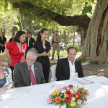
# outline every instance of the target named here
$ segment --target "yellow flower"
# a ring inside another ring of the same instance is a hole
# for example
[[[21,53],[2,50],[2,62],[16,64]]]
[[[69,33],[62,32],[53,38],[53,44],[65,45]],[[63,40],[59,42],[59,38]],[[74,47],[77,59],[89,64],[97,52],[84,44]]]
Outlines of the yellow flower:
[[[66,94],[64,94],[65,99],[68,95]]]
[[[74,89],[75,94],[77,91],[77,89]]]
[[[56,95],[58,92],[58,90],[54,90],[53,93],[53,95]]]
[[[75,95],[76,98],[78,98],[78,95]]]
[[[83,90],[86,90],[85,87],[82,87]]]
[[[71,102],[71,106],[75,106],[76,104],[76,102]]]

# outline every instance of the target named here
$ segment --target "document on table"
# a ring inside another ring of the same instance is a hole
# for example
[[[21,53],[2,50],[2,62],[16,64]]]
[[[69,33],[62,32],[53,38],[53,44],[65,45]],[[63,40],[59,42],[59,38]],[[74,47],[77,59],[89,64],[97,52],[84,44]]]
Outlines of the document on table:
[[[108,78],[107,78],[103,76],[99,76],[95,77],[88,78],[90,77],[88,77],[82,78],[88,80],[92,82],[103,82],[108,81]]]
[[[80,83],[84,85],[90,84],[94,82],[84,79],[82,78],[78,80],[78,83]]]
[[[23,88],[24,87],[20,88],[17,88],[9,90],[4,93],[2,97],[5,98],[15,99],[19,97],[29,91],[30,91],[30,88],[25,88],[27,87]]]
[[[106,85],[108,85],[108,79],[107,81],[99,82]]]

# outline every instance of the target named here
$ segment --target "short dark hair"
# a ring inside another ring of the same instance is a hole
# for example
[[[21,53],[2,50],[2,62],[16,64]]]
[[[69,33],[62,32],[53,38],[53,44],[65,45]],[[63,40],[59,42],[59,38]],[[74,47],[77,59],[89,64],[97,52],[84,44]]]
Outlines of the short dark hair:
[[[21,35],[25,34],[25,32],[23,31],[19,31],[17,33],[16,32],[15,41],[20,43],[19,39]]]
[[[75,49],[75,50],[77,54],[77,49],[74,47],[69,47],[67,51],[69,54],[70,49]]]
[[[12,33],[12,35],[15,35],[15,33]]]
[[[30,33],[32,36],[32,33],[31,32],[28,32],[28,35]]]

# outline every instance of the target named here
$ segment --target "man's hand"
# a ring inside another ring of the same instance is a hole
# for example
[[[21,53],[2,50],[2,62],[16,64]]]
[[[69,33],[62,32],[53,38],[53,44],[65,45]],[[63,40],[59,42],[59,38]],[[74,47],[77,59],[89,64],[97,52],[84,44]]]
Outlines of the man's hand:
[[[98,76],[105,76],[105,73],[98,73]]]

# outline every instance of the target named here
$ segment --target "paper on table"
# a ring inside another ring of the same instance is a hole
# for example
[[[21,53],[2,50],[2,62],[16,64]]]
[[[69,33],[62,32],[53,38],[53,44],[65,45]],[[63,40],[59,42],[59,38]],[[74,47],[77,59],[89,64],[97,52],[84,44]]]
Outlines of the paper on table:
[[[108,85],[108,79],[107,81],[99,82],[106,85]]]
[[[79,78],[78,83],[80,83],[84,85],[90,84],[94,82],[84,79],[80,79]]]
[[[103,76],[99,76],[97,77],[96,77],[90,79],[86,79],[93,82],[101,82],[108,81],[108,78],[107,78]]]
[[[15,99],[19,97],[30,90],[30,88],[25,88],[21,87],[23,88],[17,88],[6,91],[3,96],[4,99],[8,98]]]
[[[84,77],[83,78],[83,79],[90,80],[94,78],[98,77],[98,75],[92,75],[94,76]]]

